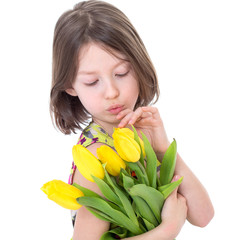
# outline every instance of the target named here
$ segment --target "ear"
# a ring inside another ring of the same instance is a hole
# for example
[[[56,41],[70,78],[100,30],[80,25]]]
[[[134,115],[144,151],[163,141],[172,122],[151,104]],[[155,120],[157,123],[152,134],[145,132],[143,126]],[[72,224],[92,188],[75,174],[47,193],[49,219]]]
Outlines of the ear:
[[[76,91],[72,88],[67,89],[65,90],[67,94],[71,95],[72,96],[77,96],[77,95]]]

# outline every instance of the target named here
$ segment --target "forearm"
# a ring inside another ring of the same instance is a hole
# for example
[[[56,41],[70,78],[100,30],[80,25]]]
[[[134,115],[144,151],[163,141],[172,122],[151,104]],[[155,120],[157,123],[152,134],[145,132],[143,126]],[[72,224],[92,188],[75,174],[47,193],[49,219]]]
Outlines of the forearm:
[[[186,198],[187,202],[188,209],[187,218],[190,223],[197,226],[203,227],[207,225],[212,218],[214,214],[214,212],[212,204],[208,195],[205,189],[198,179],[197,178],[188,167],[182,159],[179,154],[177,154],[177,158],[175,170],[175,174],[177,175],[184,176],[183,182],[182,183],[178,190],[180,194],[181,194]]]
[[[150,231],[137,236],[126,238],[122,239],[125,240],[172,240],[176,237],[178,233],[176,235],[175,230],[175,228],[173,228],[169,225],[168,225],[161,223],[159,226],[154,229]]]

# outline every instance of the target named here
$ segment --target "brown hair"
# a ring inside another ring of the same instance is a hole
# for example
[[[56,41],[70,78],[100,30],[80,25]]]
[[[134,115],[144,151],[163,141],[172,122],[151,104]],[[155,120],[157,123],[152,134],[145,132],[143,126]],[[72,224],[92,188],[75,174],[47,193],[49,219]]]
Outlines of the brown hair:
[[[140,93],[135,108],[147,105],[155,98],[155,102],[158,100],[159,94],[158,82],[155,70],[144,45],[141,39],[133,26],[129,20],[119,9],[108,3],[101,1],[91,0],[77,3],[73,9],[63,13],[57,22],[55,28],[53,44],[53,58],[52,81],[50,108],[52,119],[54,119],[56,126],[65,134],[69,134],[77,129],[81,129],[81,125],[85,123],[90,118],[89,114],[83,106],[78,97],[71,96],[64,91],[71,87],[76,75],[78,68],[78,58],[79,52],[82,46],[90,42],[98,43],[113,51],[123,54],[128,60],[133,68],[139,84]]]

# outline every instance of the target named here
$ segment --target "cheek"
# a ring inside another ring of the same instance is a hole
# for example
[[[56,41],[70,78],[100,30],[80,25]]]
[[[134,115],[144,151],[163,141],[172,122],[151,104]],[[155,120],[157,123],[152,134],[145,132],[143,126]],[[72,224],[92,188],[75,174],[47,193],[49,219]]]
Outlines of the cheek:
[[[82,104],[86,110],[90,113],[98,111],[100,104],[100,102],[97,97],[92,94],[88,93],[90,94],[84,94],[80,95],[78,92],[78,96]]]
[[[124,101],[127,105],[128,108],[129,106],[129,108],[134,110],[134,108],[136,104],[139,94],[139,88],[137,84],[136,80],[134,81],[129,81],[129,84],[125,86],[127,87],[122,88],[124,89]]]
[[[94,92],[86,88],[80,86],[75,85],[74,88],[79,99],[82,104],[87,110],[91,108],[89,107],[92,107],[94,99],[95,101],[96,99]]]
[[[136,91],[130,92],[129,96],[131,104],[132,102],[133,108],[134,108],[138,99],[139,93],[139,92],[135,90]]]
[[[132,97],[133,99],[135,102],[135,104],[139,95],[139,86],[136,80],[134,78],[133,80],[129,86],[130,86],[128,90],[127,88],[128,97],[129,95],[131,99]]]

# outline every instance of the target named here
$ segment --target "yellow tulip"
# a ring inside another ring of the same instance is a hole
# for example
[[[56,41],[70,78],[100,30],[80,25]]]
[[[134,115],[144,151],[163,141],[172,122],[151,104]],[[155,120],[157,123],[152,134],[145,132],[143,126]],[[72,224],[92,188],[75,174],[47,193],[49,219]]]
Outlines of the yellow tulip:
[[[101,179],[105,178],[104,177],[104,170],[99,160],[87,149],[81,145],[74,145],[72,151],[74,162],[80,172],[84,177],[90,181],[94,182],[92,175]]]
[[[120,170],[121,168],[125,169],[126,168],[126,164],[125,163],[120,157],[111,147],[104,145],[101,146],[101,147],[97,149],[97,153],[98,157],[102,163],[107,163],[106,166],[106,168],[107,172],[114,176],[118,176],[120,174]]]
[[[76,198],[83,196],[84,196],[83,192],[73,186],[63,182],[64,181],[58,180],[55,180],[45,183],[41,189],[48,197],[51,200],[55,202],[59,205],[67,209],[75,210],[79,209],[82,205],[81,206],[78,202],[77,204]]]
[[[131,129],[127,128],[118,128],[118,130],[117,130],[119,133],[127,135],[134,139],[134,133]],[[144,144],[143,140],[139,137],[139,139],[140,143],[144,158],[146,157],[145,149],[144,148]]]
[[[134,138],[134,133],[131,129],[127,128],[116,128],[117,133],[124,134],[129,136],[133,138]]]
[[[139,146],[137,142],[131,137],[127,134],[125,134],[122,132],[121,132],[119,128],[116,128],[112,136],[113,136],[114,141],[114,145],[116,149],[116,150],[122,159],[128,162],[137,162],[140,158],[140,153],[141,151]]]

